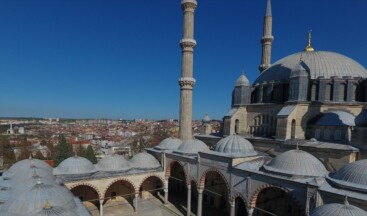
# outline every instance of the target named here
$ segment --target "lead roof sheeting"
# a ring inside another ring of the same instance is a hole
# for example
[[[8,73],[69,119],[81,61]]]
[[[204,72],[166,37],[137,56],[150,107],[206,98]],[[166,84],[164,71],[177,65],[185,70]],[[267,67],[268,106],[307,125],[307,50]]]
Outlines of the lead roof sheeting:
[[[355,116],[347,112],[343,111],[332,111],[322,115],[320,119],[315,123],[315,125],[324,126],[355,126]]]
[[[296,106],[292,105],[288,105],[290,106],[286,106],[281,109],[277,115],[277,116],[284,117],[288,116],[292,113]]]

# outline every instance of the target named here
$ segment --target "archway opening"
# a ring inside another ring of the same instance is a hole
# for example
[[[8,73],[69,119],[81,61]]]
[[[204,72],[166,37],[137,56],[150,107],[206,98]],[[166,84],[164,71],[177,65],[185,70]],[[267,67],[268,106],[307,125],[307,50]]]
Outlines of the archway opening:
[[[235,200],[235,215],[238,216],[247,216],[248,214],[247,215],[247,210],[246,205],[243,199],[239,197],[238,196]]]
[[[73,194],[75,196],[79,198],[88,209],[88,210],[92,212],[95,211],[99,212],[99,197],[98,193],[93,187],[86,185],[80,185],[75,187],[70,190]]]
[[[239,134],[239,121],[237,118],[235,121],[235,134]]]
[[[295,216],[302,215],[303,213],[302,209],[297,204],[295,200],[291,197],[289,193],[279,188],[274,187],[270,187],[262,190],[257,197],[255,209],[253,215],[256,216],[276,216],[274,215]]]
[[[203,193],[202,214],[204,216],[224,215],[228,214],[229,210],[229,203],[228,188],[226,182],[220,174],[215,171],[209,171],[205,177],[205,185]]]
[[[173,162],[170,166],[170,174],[168,182],[169,192],[168,198],[169,202],[175,206],[182,214],[186,214],[187,204],[187,192],[186,177],[185,172],[183,168],[180,163],[176,162]]]
[[[135,197],[135,193],[134,186],[130,182],[123,180],[118,180],[109,186],[105,193],[105,208],[111,208],[111,209],[116,206],[121,206],[120,210],[126,212],[133,212],[134,210],[133,202]]]
[[[144,200],[150,199],[155,197],[164,203],[164,196],[163,187],[163,183],[161,179],[155,176],[151,176],[146,179],[145,179],[141,185],[139,190],[140,194],[140,197]]]

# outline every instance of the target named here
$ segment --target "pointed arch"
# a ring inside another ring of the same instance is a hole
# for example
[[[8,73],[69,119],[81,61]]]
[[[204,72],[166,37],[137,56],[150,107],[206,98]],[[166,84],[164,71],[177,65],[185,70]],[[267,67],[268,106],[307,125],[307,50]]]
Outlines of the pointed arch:
[[[198,187],[200,189],[204,189],[205,187],[205,181],[206,175],[210,172],[214,172],[220,175],[225,183],[226,184],[226,188],[228,192],[228,196],[232,195],[231,194],[230,188],[231,188],[229,183],[228,182],[227,178],[224,176],[222,172],[221,173],[218,169],[212,168],[208,168],[210,169],[205,170],[201,176]]]
[[[104,194],[102,193],[101,192],[98,187],[94,185],[87,182],[79,182],[75,184],[72,184],[72,185],[68,187],[70,191],[73,189],[74,189],[81,186],[85,186],[91,188],[97,193],[98,197],[99,200],[104,198]]]
[[[117,182],[121,181],[129,183],[132,187],[134,191],[134,193],[138,193],[139,191],[135,184],[129,179],[122,177],[118,177],[120,178],[117,178],[112,181],[108,184],[103,192],[104,196],[105,194],[112,185]]]

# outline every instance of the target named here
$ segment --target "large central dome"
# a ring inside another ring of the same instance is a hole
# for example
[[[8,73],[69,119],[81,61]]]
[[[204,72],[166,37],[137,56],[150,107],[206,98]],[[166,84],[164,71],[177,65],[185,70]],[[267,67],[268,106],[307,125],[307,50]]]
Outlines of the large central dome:
[[[301,59],[308,66],[307,70],[309,69],[311,79],[315,79],[320,76],[324,76],[324,78],[331,78],[332,76],[336,76],[341,78],[344,76],[358,77],[367,78],[367,70],[361,65],[355,61],[343,55],[334,52],[320,51],[315,51],[313,52],[301,52],[290,55],[274,63],[271,67],[266,70],[256,79],[254,83],[261,83],[265,81],[275,81],[288,80],[290,76],[291,70],[295,68]]]

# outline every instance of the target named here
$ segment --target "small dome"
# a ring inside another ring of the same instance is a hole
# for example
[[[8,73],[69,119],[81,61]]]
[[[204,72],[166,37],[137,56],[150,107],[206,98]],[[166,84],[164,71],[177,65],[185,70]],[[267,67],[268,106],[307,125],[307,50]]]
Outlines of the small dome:
[[[29,168],[26,170],[21,170],[14,173],[10,181],[14,185],[22,183],[27,183],[28,180],[40,178],[47,179],[51,179],[49,180],[55,181],[56,177],[52,174],[52,171],[36,168]]]
[[[182,141],[180,139],[172,137],[168,137],[170,138],[167,138],[162,141],[156,146],[153,148],[160,150],[174,150],[178,148],[182,143]]]
[[[193,155],[197,155],[199,151],[200,152],[204,152],[209,151],[209,147],[203,142],[199,140],[195,139],[191,139],[183,142],[180,146],[175,152],[181,154]]]
[[[243,74],[237,79],[235,87],[236,86],[250,86],[249,79],[248,81],[247,77]]]
[[[367,216],[367,212],[355,206],[351,205],[346,201],[344,204],[339,204],[335,203],[323,205],[315,209],[311,214],[311,216]]]
[[[266,165],[262,167],[267,171],[282,174],[288,175],[305,176],[317,177],[318,176],[325,176],[328,172],[324,166],[317,158],[310,154],[304,151],[296,149],[297,150],[290,150],[278,155]]]
[[[320,118],[316,121],[315,125],[326,126],[355,126],[355,116],[347,112],[339,110],[335,110],[333,111],[327,112],[322,114]]]
[[[363,159],[365,160],[361,160],[345,165],[340,169],[334,173],[329,174],[328,179],[342,187],[351,188],[358,190],[363,190],[361,191],[367,192],[367,159]]]
[[[360,112],[362,113],[359,113],[355,119],[355,124],[360,127],[364,127],[367,126],[367,110],[365,109],[364,109]]]
[[[75,211],[58,206],[54,207],[53,206],[48,209],[42,208],[43,209],[38,209],[29,214],[29,216],[80,216]]]
[[[203,119],[203,122],[206,123],[210,123],[211,119],[208,114],[206,114]]]
[[[130,162],[131,167],[141,169],[155,169],[161,167],[161,166],[158,160],[153,156],[152,155],[145,152],[144,152],[137,154],[131,158],[129,162]]]
[[[83,157],[75,156],[71,156],[73,157],[68,158],[60,163],[58,167],[54,169],[54,174],[56,175],[69,174],[80,175],[87,174],[91,174],[96,172],[94,165],[87,159]]]
[[[14,173],[20,171],[26,170],[30,168],[38,168],[47,170],[51,172],[52,171],[52,167],[45,162],[41,160],[31,158],[29,159],[25,159],[18,162],[11,166],[7,172],[12,173]]]
[[[51,206],[57,206],[62,207],[66,209],[75,209],[76,205],[72,194],[67,188],[54,184],[55,185],[44,184],[40,181],[39,183],[21,192],[16,194],[12,193],[10,197],[2,206],[0,211],[0,215],[30,215],[35,211],[44,207],[45,202],[46,198]]]
[[[226,153],[237,154],[244,156],[253,156],[257,155],[251,143],[247,140],[238,135],[231,135],[227,137],[220,140],[215,146],[214,150],[218,152]]]
[[[125,171],[129,169],[130,169],[128,162],[123,156],[117,155],[106,155],[97,163],[96,168],[101,171]]]

